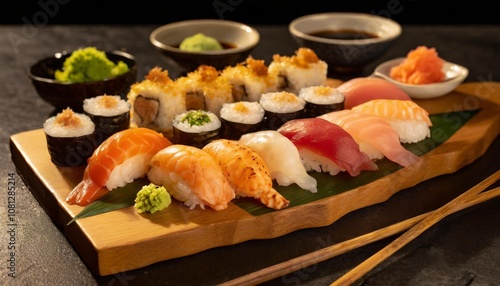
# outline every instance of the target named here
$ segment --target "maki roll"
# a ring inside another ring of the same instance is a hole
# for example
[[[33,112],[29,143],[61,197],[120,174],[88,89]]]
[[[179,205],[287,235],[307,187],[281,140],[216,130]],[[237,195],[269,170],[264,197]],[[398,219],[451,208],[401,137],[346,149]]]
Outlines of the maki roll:
[[[176,116],[173,121],[173,143],[191,146],[201,148],[205,145],[213,140],[218,139],[221,126],[221,122],[217,116],[212,112],[201,110],[191,110],[184,113],[182,113]]]
[[[203,110],[211,112],[218,116],[220,115],[220,111],[224,103],[233,102],[232,91],[231,85],[226,78],[220,76],[220,73],[213,66],[201,65],[198,69],[187,74],[187,76],[178,78],[175,82],[175,89],[179,91],[182,95],[185,103],[186,110]]]
[[[277,77],[279,90],[288,91],[297,94],[301,88],[309,86],[326,85],[327,81],[327,63],[319,59],[313,50],[306,48],[299,48],[294,56],[281,56],[277,54],[273,55],[273,59],[268,69],[269,73]]]
[[[312,86],[303,88],[299,92],[298,96],[303,99],[306,103],[305,108],[305,117],[311,118],[315,117],[334,111],[338,111],[344,109],[344,95],[332,87],[326,86]]]
[[[226,78],[231,85],[232,89],[232,94],[234,102],[243,101],[258,102],[262,93],[272,92],[277,91],[277,77],[271,76],[268,72],[268,67],[265,65],[264,60],[257,60],[249,56],[244,63],[240,63],[234,66],[229,66],[224,69],[221,74],[222,77]]]
[[[162,133],[168,138],[172,138],[172,123],[174,116],[187,111],[186,107],[184,97],[176,88],[173,80],[169,76],[166,70],[163,71],[158,67],[151,69],[143,81],[132,85],[130,91],[127,96],[129,104],[131,105],[130,118],[131,127],[145,127]]]
[[[84,100],[83,105],[84,114],[90,117],[94,123],[96,128],[96,139],[99,144],[115,133],[129,128],[130,122],[130,104],[128,103],[118,95],[103,95]]]
[[[304,109],[306,102],[294,94],[286,91],[282,91],[263,94],[259,102],[265,111],[263,126],[263,130],[276,130],[288,121],[295,119],[299,119],[304,117]]]
[[[239,140],[242,135],[248,133],[259,131],[261,130],[265,112],[262,106],[257,102],[240,101],[242,102],[224,104],[221,110],[221,138],[235,140]]]
[[[57,114],[47,119],[43,125],[43,127],[46,137],[48,150],[52,162],[59,166],[70,167],[85,165],[97,146],[95,135],[95,125],[89,117],[84,114],[75,113],[72,109],[68,108]]]

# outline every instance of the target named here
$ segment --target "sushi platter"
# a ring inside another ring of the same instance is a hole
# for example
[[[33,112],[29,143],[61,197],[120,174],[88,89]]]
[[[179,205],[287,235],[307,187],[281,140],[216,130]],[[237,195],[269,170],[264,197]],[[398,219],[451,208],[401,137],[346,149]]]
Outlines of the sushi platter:
[[[97,275],[108,275],[139,268],[158,262],[194,254],[212,248],[231,245],[254,239],[272,239],[300,229],[330,225],[349,212],[385,201],[395,193],[442,174],[453,173],[481,156],[500,133],[500,84],[491,82],[464,83],[447,95],[431,100],[414,100],[431,114],[437,114],[477,110],[451,137],[434,149],[424,154],[421,163],[398,169],[369,182],[361,184],[349,190],[303,204],[295,205],[276,211],[272,210],[261,214],[250,213],[236,203],[230,202],[227,209],[220,211],[209,209],[190,209],[175,200],[167,209],[152,215],[140,214],[132,206],[95,216],[79,219],[74,223],[67,225],[84,207],[76,205],[68,205],[65,200],[69,193],[82,179],[84,167],[59,167],[52,163],[47,148],[44,131],[39,129],[11,135],[11,149],[12,159],[27,185],[56,225],[60,227],[87,266]],[[331,85],[339,84],[337,80],[329,80]],[[431,136],[440,136],[438,132]]]

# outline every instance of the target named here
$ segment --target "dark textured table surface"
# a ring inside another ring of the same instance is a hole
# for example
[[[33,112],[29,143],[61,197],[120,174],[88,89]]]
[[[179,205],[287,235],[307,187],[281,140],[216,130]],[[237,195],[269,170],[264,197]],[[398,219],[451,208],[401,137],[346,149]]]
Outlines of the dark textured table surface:
[[[103,50],[123,49],[135,55],[138,62],[139,80],[154,66],[166,68],[174,75],[179,71],[161,58],[148,41],[149,34],[156,26],[47,26],[19,25],[15,26],[0,26],[0,101],[1,173],[2,185],[0,189],[2,226],[0,234],[1,285],[213,285],[359,235],[421,213],[435,209],[452,199],[492,173],[500,167],[500,139],[496,140],[485,155],[454,174],[440,176],[398,193],[386,202],[353,212],[328,227],[302,230],[271,240],[257,240],[210,250],[186,257],[163,262],[140,269],[105,277],[95,277],[86,267],[59,229],[54,225],[23,182],[10,158],[9,135],[42,127],[44,120],[55,110],[38,97],[27,76],[27,68],[38,60],[64,50],[69,51],[86,46],[95,46]],[[369,285],[496,285],[500,279],[500,198],[496,198],[447,217],[364,276],[360,284]],[[500,81],[500,26],[404,26],[402,35],[382,58],[365,69],[361,75],[369,75],[376,65],[385,60],[406,55],[409,50],[421,45],[436,47],[443,59],[469,67],[468,82],[487,81]],[[393,237],[357,249],[337,257],[270,281],[268,285],[327,285],[393,240]],[[291,54],[298,48],[288,33],[286,26],[255,26],[261,34],[261,42],[252,55],[269,62],[273,53]],[[8,180],[15,180],[15,233],[9,231],[7,194]],[[8,247],[13,235],[16,249],[15,278],[9,277]]]

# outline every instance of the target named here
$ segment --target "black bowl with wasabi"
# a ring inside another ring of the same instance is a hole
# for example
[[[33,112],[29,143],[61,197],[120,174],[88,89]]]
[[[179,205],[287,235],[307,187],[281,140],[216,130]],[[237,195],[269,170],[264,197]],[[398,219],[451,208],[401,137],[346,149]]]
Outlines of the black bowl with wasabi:
[[[76,52],[87,52],[87,48],[83,48],[70,53],[62,52],[41,60],[30,67],[28,71],[28,74],[36,91],[41,98],[59,110],[69,107],[78,112],[82,111],[83,100],[100,95],[107,94],[119,95],[125,97],[132,84],[136,82],[137,78],[137,70],[135,58],[131,55],[122,51],[99,52],[106,56],[109,62],[102,62],[99,56],[90,57],[94,59],[99,58],[92,64],[93,68],[85,72],[78,63],[74,63],[75,69],[70,72],[65,71],[64,65],[67,59]],[[56,79],[56,73],[60,75],[62,74],[62,78]],[[128,68],[123,69],[124,65]]]
[[[200,19],[198,20],[189,20],[171,23],[156,28],[150,35],[150,42],[167,60],[172,62],[183,68],[187,72],[195,70],[201,65],[213,66],[217,69],[222,69],[228,66],[232,66],[245,60],[260,40],[260,36],[257,30],[247,25],[240,23],[226,20],[208,19]]]

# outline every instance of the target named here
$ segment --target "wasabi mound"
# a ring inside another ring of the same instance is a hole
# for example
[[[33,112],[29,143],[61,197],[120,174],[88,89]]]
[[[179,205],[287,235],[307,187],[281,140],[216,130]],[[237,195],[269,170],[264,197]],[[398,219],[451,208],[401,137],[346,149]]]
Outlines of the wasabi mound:
[[[121,61],[116,64],[107,58],[105,52],[97,50],[95,47],[89,47],[81,49],[73,51],[71,55],[64,61],[62,70],[55,70],[55,79],[62,82],[66,82],[75,83],[97,81],[113,77],[127,72],[129,69],[125,63]]]
[[[214,38],[205,35],[201,33],[199,33],[189,37],[188,37],[182,41],[179,47],[181,50],[188,51],[205,51],[222,50],[223,48],[221,44]]]
[[[147,212],[152,214],[156,212],[164,209],[169,206],[171,202],[171,198],[169,194],[163,186],[158,186],[151,183],[151,184],[143,186],[143,188],[138,192],[136,197],[134,206],[139,213],[143,213]]]

